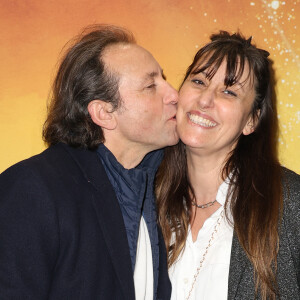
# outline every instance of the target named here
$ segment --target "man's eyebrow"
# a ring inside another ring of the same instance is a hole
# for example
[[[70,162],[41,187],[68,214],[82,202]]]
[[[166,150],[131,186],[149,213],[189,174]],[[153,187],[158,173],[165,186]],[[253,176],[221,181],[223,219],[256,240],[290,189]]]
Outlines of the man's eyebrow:
[[[155,71],[148,73],[144,76],[144,80],[152,79],[158,76],[159,76],[159,74],[164,78],[162,79],[166,80],[166,76],[164,74],[162,69],[160,73],[156,71]]]
[[[151,78],[157,77],[158,76],[158,72],[154,71],[150,73],[148,73],[147,72],[146,77]]]

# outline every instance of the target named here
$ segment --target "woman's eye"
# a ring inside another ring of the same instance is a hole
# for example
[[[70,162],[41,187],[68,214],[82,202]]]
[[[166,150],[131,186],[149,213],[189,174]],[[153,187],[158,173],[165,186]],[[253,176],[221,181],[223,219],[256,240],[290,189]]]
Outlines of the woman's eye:
[[[196,84],[199,85],[204,85],[204,82],[202,80],[198,79],[192,79],[191,81]]]
[[[224,93],[231,96],[236,97],[237,97],[237,94],[233,92],[230,90],[224,90]]]

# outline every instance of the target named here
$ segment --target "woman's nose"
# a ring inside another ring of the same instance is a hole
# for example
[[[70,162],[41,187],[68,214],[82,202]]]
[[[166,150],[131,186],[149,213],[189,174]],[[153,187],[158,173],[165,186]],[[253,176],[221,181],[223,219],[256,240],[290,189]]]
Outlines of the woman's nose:
[[[207,89],[204,91],[203,91],[199,97],[199,99],[198,101],[200,109],[204,110],[210,108],[214,106],[215,95],[213,90]]]

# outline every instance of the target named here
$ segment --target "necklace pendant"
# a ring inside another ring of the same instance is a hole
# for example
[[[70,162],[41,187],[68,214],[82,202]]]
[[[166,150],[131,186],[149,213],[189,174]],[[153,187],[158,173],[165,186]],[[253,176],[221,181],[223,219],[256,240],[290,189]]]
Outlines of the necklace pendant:
[[[211,206],[215,204],[214,203],[218,200],[215,199],[215,200],[202,205],[198,205],[195,201],[192,200],[192,205],[198,208],[199,208],[203,209]]]

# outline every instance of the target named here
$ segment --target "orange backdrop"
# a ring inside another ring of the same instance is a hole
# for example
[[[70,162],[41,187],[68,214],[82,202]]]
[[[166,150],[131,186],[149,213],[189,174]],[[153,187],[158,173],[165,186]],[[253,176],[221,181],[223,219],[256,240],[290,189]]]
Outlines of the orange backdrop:
[[[281,132],[279,141],[280,147],[280,159],[283,164],[299,173],[300,167],[299,151],[300,147],[300,106],[299,102],[300,64],[299,54],[300,48],[299,32],[300,28],[300,0],[273,1],[269,0],[111,0],[54,0],[50,1],[30,0],[0,0],[0,23],[1,27],[0,44],[0,59],[1,63],[0,82],[0,138],[1,142],[0,159],[0,171],[20,160],[42,151],[45,147],[41,138],[41,129],[46,113],[46,106],[51,84],[62,48],[68,40],[78,33],[87,25],[97,23],[111,23],[127,27],[134,33],[139,44],[151,51],[164,69],[169,81],[177,88],[185,71],[197,49],[207,42],[210,34],[221,29],[231,31],[239,30],[246,36],[253,35],[253,41],[260,47],[269,51],[274,62],[277,78],[278,109]]]

